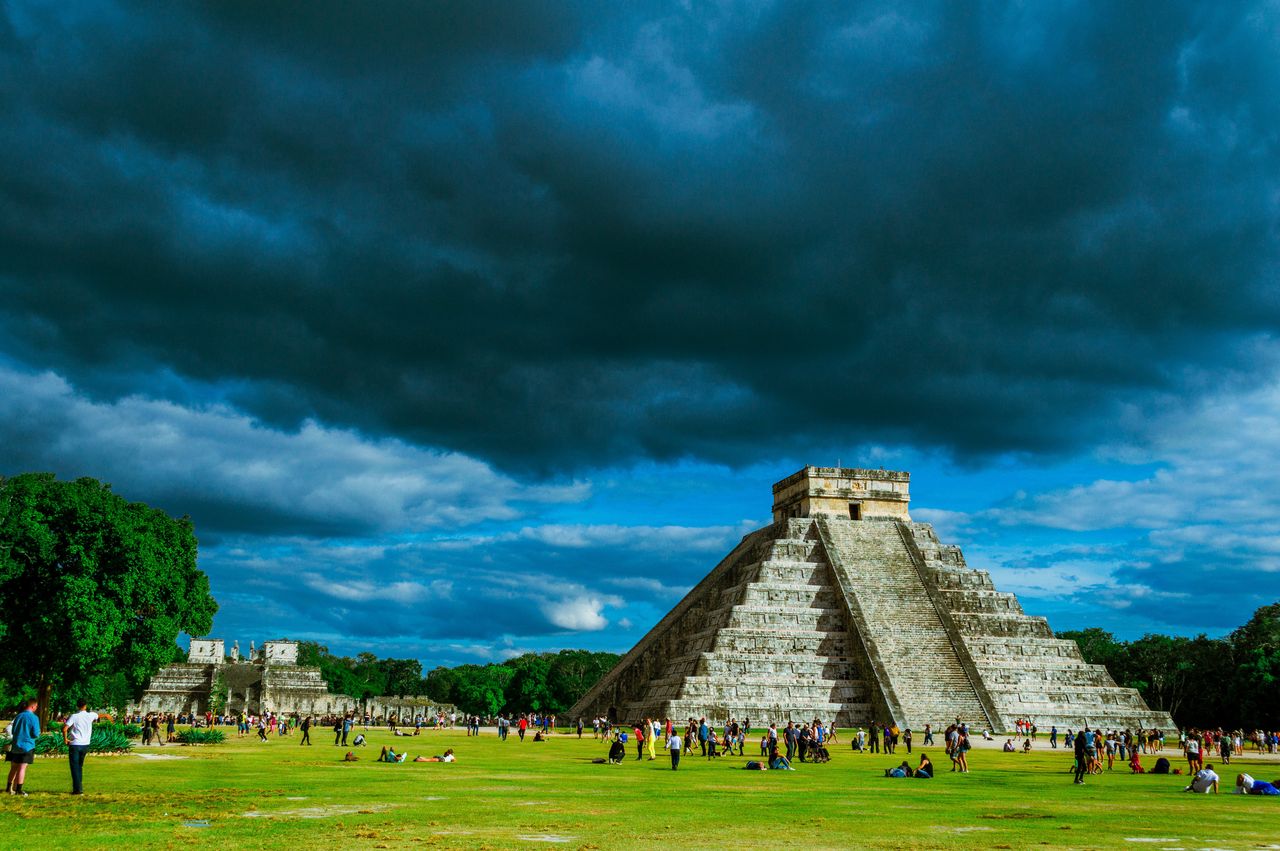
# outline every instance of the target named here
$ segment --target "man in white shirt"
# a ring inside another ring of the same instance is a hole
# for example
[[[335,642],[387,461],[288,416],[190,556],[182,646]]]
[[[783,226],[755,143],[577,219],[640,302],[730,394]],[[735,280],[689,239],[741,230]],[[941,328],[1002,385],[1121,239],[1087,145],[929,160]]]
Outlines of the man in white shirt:
[[[672,735],[668,738],[667,747],[670,752],[672,765],[672,770],[677,770],[683,746],[683,738],[673,729]]]
[[[66,721],[63,732],[68,748],[68,755],[73,789],[71,795],[83,795],[82,781],[83,767],[91,742],[93,724],[99,717],[98,713],[87,711],[87,702],[81,699],[77,704],[77,712],[71,715]]]
[[[1213,770],[1213,765],[1209,764],[1204,768],[1196,773],[1191,783],[1184,791],[1201,793],[1218,792],[1219,781],[1219,777]]]

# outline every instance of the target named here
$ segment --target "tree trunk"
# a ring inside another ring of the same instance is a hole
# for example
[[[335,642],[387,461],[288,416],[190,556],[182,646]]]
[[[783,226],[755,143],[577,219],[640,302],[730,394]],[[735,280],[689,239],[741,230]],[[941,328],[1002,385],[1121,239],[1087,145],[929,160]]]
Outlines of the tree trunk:
[[[48,731],[49,717],[49,708],[52,685],[48,681],[46,676],[42,674],[38,680],[37,691],[37,714],[42,732]]]

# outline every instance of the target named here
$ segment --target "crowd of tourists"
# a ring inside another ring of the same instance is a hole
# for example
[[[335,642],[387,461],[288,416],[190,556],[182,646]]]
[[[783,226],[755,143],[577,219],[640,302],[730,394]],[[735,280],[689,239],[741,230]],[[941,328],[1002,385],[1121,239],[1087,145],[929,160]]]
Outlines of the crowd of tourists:
[[[123,718],[141,725],[143,745],[174,743],[177,725],[210,726],[232,723],[241,737],[255,731],[262,742],[300,732],[300,744],[309,745],[311,731],[324,727],[333,730],[335,747],[367,747],[366,733],[354,730],[383,722],[395,737],[420,735],[422,729],[456,727],[460,717],[455,713],[418,716],[402,721],[394,715],[385,719],[349,713],[318,716],[256,713],[217,714],[210,712],[200,716],[181,713],[152,713]],[[679,723],[667,718],[620,725],[598,716],[591,721],[593,738],[609,743],[608,756],[595,762],[621,764],[634,746],[634,760],[656,760],[660,749],[668,753],[673,771],[678,769],[682,756],[700,756],[710,761],[725,756],[746,756],[748,740],[754,741],[750,719],[731,718],[719,726],[703,717]],[[1049,747],[1065,749],[1071,756],[1073,783],[1084,784],[1087,776],[1115,770],[1117,763],[1133,774],[1183,774],[1164,754],[1167,739],[1163,730],[1066,729],[1062,736],[1055,724],[1049,729]],[[1192,728],[1178,733],[1178,748],[1186,762],[1187,792],[1217,793],[1222,782],[1210,758],[1227,765],[1250,749],[1256,754],[1280,752],[1280,731],[1205,729]],[[830,760],[829,746],[839,741],[835,728],[818,719],[808,722],[770,723],[759,731],[759,759],[748,760],[746,769],[795,770],[793,763],[824,763]],[[6,792],[23,796],[27,766],[33,763],[35,740],[41,734],[34,701],[28,701],[5,733],[12,741],[5,758],[10,764]],[[546,741],[556,726],[556,716],[542,713],[503,714],[484,719],[474,714],[461,716],[468,736],[479,736],[483,720],[490,722],[503,742],[514,731],[521,742],[532,732],[534,742]],[[98,715],[81,700],[76,711],[60,723],[70,757],[73,794],[82,794],[84,760]],[[850,747],[854,753],[896,755],[900,746],[911,755],[917,738],[913,730],[890,723],[875,723],[852,732]],[[953,772],[969,773],[970,727],[958,719],[940,733]],[[923,751],[914,767],[909,759],[883,770],[888,778],[933,779],[938,768]],[[1038,741],[1039,729],[1033,721],[1018,719],[1014,736],[1006,739],[1003,751],[1028,753]],[[410,758],[405,748],[387,744],[373,761],[385,763],[456,761],[452,748],[439,755]],[[1280,781],[1268,782],[1242,772],[1236,775],[1232,789],[1239,794],[1280,795]],[[919,742],[922,747],[936,745],[933,725],[925,724]],[[570,730],[583,738],[585,723],[579,718]],[[359,762],[354,750],[348,750],[342,761]],[[1142,763],[1147,754],[1157,757],[1149,767]],[[991,730],[982,730],[982,739],[992,741]]]

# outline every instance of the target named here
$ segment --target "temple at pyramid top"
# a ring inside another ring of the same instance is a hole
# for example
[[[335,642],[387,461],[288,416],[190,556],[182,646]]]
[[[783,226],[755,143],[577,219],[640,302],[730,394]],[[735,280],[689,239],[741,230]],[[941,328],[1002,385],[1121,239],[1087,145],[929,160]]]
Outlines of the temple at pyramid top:
[[[852,468],[808,466],[773,485],[773,522],[793,517],[812,517],[820,514],[854,519],[888,519],[909,520],[908,510],[910,473],[906,472]]]
[[[1056,638],[1045,618],[1026,615],[1015,595],[997,590],[986,571],[968,568],[959,547],[941,543],[929,524],[912,521],[908,513],[910,474],[896,471],[809,466],[773,485],[772,524],[747,535],[570,710],[571,715],[639,722],[646,718],[775,721],[825,720],[843,726],[880,721],[920,729],[929,722],[939,729],[958,719],[980,728],[1011,731],[1018,718],[1041,726],[1172,729],[1168,713],[1150,710],[1135,689],[1117,687],[1104,667],[1085,663],[1075,642]]]

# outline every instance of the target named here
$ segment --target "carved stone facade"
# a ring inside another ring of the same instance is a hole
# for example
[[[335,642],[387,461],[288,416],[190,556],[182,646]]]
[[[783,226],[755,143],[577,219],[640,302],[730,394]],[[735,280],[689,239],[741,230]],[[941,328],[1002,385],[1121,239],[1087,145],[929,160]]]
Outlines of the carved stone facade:
[[[412,718],[413,714],[428,715],[438,711],[453,712],[452,705],[436,703],[425,697],[400,698],[380,697],[364,700],[330,692],[317,667],[297,665],[298,643],[290,641],[266,641],[259,650],[251,643],[248,659],[240,659],[238,641],[233,647],[230,658],[223,655],[224,642],[220,639],[192,639],[187,662],[168,665],[153,677],[142,697],[128,712],[145,714],[151,712],[199,714],[210,710],[215,693],[228,714],[271,712],[287,715],[297,714],[332,715],[351,713],[379,718]]]
[[[909,520],[909,473],[810,466],[774,485],[774,524],[749,535],[606,675],[569,713],[574,716],[604,715],[620,720],[702,717],[717,721],[748,718],[761,722],[822,718],[843,726],[888,720],[920,730],[926,722],[943,727],[958,717],[979,728],[1010,730],[1018,718],[1033,720],[1040,728],[1092,726],[1173,729],[1168,713],[1150,711],[1135,690],[1117,687],[1103,667],[1085,664],[1074,642],[1056,639],[1043,618],[1026,616],[1014,595],[996,591],[987,572],[968,569],[959,548],[940,544],[930,525]]]

